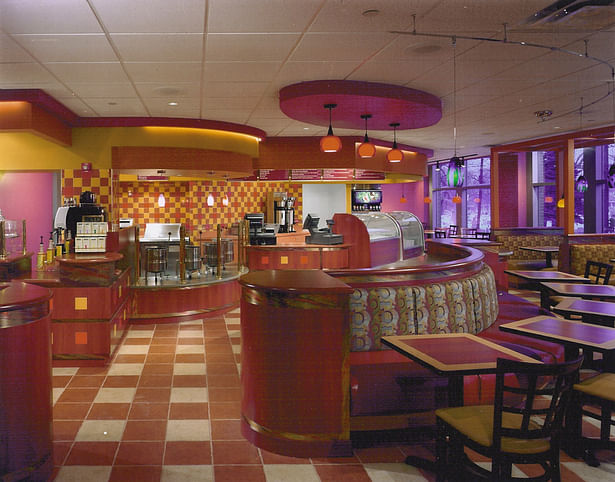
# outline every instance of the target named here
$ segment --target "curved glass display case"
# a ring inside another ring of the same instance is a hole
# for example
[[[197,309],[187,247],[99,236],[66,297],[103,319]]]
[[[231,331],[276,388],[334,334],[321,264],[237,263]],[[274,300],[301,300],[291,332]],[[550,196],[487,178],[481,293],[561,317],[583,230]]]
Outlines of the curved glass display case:
[[[397,222],[386,213],[378,212],[370,212],[366,213],[353,213],[353,215],[360,219],[366,226],[369,236],[371,242],[393,239],[400,239],[401,235],[401,230]]]
[[[404,211],[395,211],[386,213],[396,221],[401,231],[402,245],[402,251],[404,259],[415,256],[417,250],[414,248],[421,247],[421,253],[424,249],[424,231],[422,223],[418,217],[412,213]]]

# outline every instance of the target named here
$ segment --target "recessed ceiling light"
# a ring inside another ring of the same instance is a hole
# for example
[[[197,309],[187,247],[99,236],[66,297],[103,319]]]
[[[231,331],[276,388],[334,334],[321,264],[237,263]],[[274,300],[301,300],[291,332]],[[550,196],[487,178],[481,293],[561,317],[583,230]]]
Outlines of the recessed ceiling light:
[[[117,105],[117,102],[115,102],[111,101],[113,102],[108,102],[108,105],[113,106]]]
[[[561,129],[561,127],[559,126],[554,126],[553,129]]]
[[[171,106],[177,106],[178,104],[178,102],[174,101],[168,102],[168,105]]]
[[[304,127],[303,130],[309,130],[309,127]]]

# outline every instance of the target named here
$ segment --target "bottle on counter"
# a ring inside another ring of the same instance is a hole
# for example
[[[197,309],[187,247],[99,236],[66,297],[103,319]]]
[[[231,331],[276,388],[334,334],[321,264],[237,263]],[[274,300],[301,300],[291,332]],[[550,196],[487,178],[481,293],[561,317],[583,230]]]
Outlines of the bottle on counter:
[[[70,245],[71,235],[71,231],[67,229],[66,231],[66,235],[64,241],[64,254],[69,254],[70,252]]]
[[[57,237],[58,241],[55,247],[55,256],[57,257],[62,256],[63,252],[64,244],[64,233],[62,228],[57,228],[59,229]]]
[[[47,264],[51,264],[53,262],[55,249],[54,250],[53,232],[51,232],[46,253],[46,262]]]
[[[40,236],[40,241],[39,250],[37,254],[37,269],[41,270],[42,269],[44,268],[45,260],[45,254],[43,240],[43,236]]]

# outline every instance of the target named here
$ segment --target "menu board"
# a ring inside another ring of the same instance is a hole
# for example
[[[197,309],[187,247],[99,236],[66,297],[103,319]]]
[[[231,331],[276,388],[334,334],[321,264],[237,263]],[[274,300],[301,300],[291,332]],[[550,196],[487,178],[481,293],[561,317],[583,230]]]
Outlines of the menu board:
[[[355,169],[355,180],[385,180],[385,173],[380,171],[369,170],[361,169]]]
[[[291,176],[292,180],[321,180],[322,173],[322,169],[291,169]]]
[[[259,177],[261,181],[273,181],[288,180],[289,176],[289,170],[262,169],[259,172]]]
[[[350,180],[354,179],[354,168],[346,169],[341,168],[337,169],[323,169],[323,180]]]

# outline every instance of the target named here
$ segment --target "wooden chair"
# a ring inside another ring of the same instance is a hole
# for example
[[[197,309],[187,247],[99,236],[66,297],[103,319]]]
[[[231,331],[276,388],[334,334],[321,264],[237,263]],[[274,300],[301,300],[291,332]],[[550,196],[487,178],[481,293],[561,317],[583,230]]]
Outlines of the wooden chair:
[[[567,422],[570,439],[588,465],[595,466],[600,465],[593,453],[594,448],[615,450],[615,441],[610,439],[611,426],[615,426],[615,421],[612,416],[615,409],[615,373],[605,372],[574,385],[574,395],[571,409]],[[582,415],[598,421],[600,425],[600,438],[584,437],[582,430]],[[598,410],[592,408],[597,406]]]
[[[596,261],[588,260],[586,264],[584,276],[591,279],[593,284],[605,284],[605,285],[609,283],[613,268],[613,265],[606,263]]]
[[[455,237],[459,235],[459,226],[455,225],[450,225],[448,229],[448,233],[449,237]]]
[[[437,418],[436,464],[439,469],[438,480],[474,480],[481,478],[496,480],[559,480],[559,453],[563,430],[563,421],[583,357],[570,362],[550,365],[529,363],[498,358],[494,405],[468,406],[438,409],[435,413]],[[544,470],[540,477],[527,479],[512,479],[512,464],[538,464]],[[464,453],[464,446],[492,459],[492,471],[488,470],[472,462]],[[517,375],[511,378],[510,373]]]
[[[476,238],[479,239],[484,239],[489,240],[490,238],[490,234],[492,234],[488,231],[486,232],[478,232],[477,230],[476,234]]]
[[[475,228],[462,228],[462,236],[465,237],[472,238],[476,238],[477,229]]]
[[[434,237],[437,238],[445,238],[447,237],[447,233],[445,229],[437,229],[437,227],[434,231]]]

